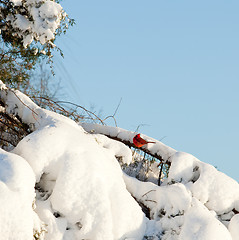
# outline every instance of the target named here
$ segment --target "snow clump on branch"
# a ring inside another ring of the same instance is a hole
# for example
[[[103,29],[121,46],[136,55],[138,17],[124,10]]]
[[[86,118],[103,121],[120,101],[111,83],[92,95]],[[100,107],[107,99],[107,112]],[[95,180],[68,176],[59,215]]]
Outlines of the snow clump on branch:
[[[12,36],[21,39],[22,44],[25,48],[29,46],[34,40],[42,45],[46,44],[50,44],[50,46],[54,47],[53,42],[58,31],[61,27],[61,23],[65,21],[67,16],[62,7],[62,6],[54,1],[48,0],[25,0],[27,1],[19,0],[11,0],[7,7],[9,11],[6,15],[5,28],[7,31],[10,29]],[[4,17],[1,10],[1,17]],[[64,27],[67,28],[67,24],[64,24]]]

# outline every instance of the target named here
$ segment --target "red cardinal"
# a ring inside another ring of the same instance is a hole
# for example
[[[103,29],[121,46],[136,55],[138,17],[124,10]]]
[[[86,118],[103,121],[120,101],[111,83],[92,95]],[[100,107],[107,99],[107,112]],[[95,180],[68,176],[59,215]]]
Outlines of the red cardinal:
[[[133,142],[135,146],[139,148],[148,143],[156,143],[154,142],[147,141],[140,137],[140,134],[139,134],[135,135],[135,137],[133,138]]]

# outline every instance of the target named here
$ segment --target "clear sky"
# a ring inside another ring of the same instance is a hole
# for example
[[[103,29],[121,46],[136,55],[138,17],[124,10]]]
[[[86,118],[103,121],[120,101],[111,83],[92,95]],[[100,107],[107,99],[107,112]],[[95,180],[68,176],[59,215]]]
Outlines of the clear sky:
[[[104,116],[113,114],[121,98],[123,98],[116,116],[118,126],[133,131],[141,124],[140,132],[159,140],[163,138],[162,142],[180,151],[191,153],[202,161],[212,164],[228,175],[239,181],[239,157],[238,153],[239,133],[239,6],[239,0],[226,1],[216,0],[205,1],[180,0],[122,0],[118,1],[108,0],[65,0],[60,3],[70,16],[76,20],[76,24],[66,35],[59,38],[58,43],[65,55],[64,59],[56,58],[56,73],[61,79],[70,100],[87,108],[94,106],[97,111],[102,109]],[[113,126],[113,121],[107,123]]]

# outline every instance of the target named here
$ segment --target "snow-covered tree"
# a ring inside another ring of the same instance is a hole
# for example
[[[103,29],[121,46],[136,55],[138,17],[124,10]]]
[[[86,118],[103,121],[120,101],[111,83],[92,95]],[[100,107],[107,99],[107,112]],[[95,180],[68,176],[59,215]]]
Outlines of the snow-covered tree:
[[[45,57],[51,62],[53,48],[54,49],[60,50],[54,43],[56,36],[66,31],[68,26],[72,25],[74,21],[70,19],[59,3],[51,0],[0,0],[0,45],[0,72],[1,80],[7,83],[24,83],[25,79],[29,79],[29,71],[33,69],[37,61]]]

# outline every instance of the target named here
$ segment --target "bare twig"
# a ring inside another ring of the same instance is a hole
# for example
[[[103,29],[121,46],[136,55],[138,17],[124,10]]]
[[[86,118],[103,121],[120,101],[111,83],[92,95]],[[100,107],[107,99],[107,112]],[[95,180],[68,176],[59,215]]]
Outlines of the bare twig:
[[[20,102],[30,110],[35,114],[38,115],[36,112],[23,102],[12,89],[9,89],[17,98]]]
[[[152,202],[156,204],[158,203],[154,200],[152,200],[146,199],[145,201],[146,201]]]
[[[18,131],[10,124],[8,124],[5,122],[0,118],[0,122],[7,127],[11,129],[16,133],[19,135],[20,135]]]
[[[114,116],[115,116],[117,112],[122,101],[122,97],[121,97],[116,109],[113,115]]]
[[[4,141],[10,144],[15,147],[16,147],[16,144],[15,144],[11,141],[4,139],[0,137],[0,140],[3,141]]]
[[[160,170],[158,180],[158,186],[162,185],[161,184],[161,178],[162,174],[163,166],[164,165],[162,161],[160,165],[162,166],[160,166]]]
[[[134,132],[137,133],[140,127],[147,126],[149,124],[139,124]]]
[[[112,114],[112,116],[108,116],[102,120],[103,122],[110,118],[114,118],[113,119],[115,123],[116,128],[117,127],[117,123],[115,118]]]
[[[163,137],[158,141],[161,141],[168,136],[165,136]]]
[[[97,115],[83,107],[83,106],[67,101],[58,101],[56,102],[52,100],[49,101],[51,101],[59,106],[58,103],[69,104],[70,104],[78,108],[81,108],[82,109],[91,117],[89,114],[91,114],[104,125],[106,124],[97,116]]]
[[[149,191],[142,195],[142,197],[143,197],[150,193],[150,192],[157,191],[153,189]]]
[[[103,122],[109,118],[113,118],[114,122],[115,122],[115,126],[117,127],[117,123],[115,117],[116,114],[122,101],[122,96],[117,106],[113,115],[107,116],[104,120],[103,118]]]

